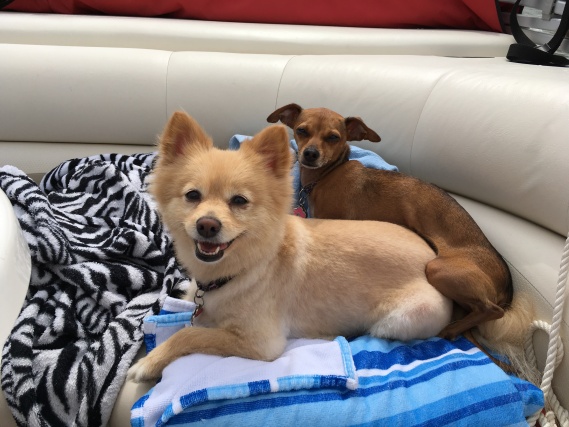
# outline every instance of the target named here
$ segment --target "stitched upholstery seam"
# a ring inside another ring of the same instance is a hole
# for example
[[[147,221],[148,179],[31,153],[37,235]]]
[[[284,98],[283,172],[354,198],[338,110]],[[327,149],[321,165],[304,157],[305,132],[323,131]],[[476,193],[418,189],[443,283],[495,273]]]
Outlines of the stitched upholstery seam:
[[[413,155],[412,156],[418,126],[421,121],[423,114],[425,110],[426,106],[439,83],[443,78],[454,73],[451,71],[447,71],[438,77],[434,83],[429,93],[426,98],[420,113],[417,120],[413,134],[411,145],[409,153],[409,173],[413,176],[413,165],[412,161]]]
[[[169,93],[168,88],[169,78],[170,66],[171,60],[175,52],[171,50],[167,63],[166,71],[165,92],[165,114],[164,123],[166,123],[169,117],[168,114],[168,97]]]
[[[301,55],[292,55],[287,61],[282,70],[278,85],[277,90],[274,108],[276,111],[278,104],[278,102],[280,91],[282,81],[287,68],[291,60],[300,56]]]

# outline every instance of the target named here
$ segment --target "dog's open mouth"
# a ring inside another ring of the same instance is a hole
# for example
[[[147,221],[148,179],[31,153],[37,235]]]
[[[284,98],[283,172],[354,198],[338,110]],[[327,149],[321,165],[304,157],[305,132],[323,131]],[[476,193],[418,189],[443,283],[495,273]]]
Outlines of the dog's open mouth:
[[[199,260],[206,262],[213,262],[223,258],[224,252],[230,245],[233,241],[225,243],[215,243],[203,241],[196,241],[196,255]]]

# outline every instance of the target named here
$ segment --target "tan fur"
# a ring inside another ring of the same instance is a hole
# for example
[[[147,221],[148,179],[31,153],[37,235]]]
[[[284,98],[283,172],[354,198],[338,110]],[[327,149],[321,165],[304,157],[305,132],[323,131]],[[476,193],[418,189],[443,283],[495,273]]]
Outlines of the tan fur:
[[[173,237],[178,259],[195,279],[203,283],[226,276],[234,277],[221,288],[206,292],[204,310],[196,319],[196,325],[178,332],[129,369],[129,377],[139,382],[159,377],[164,367],[178,357],[195,352],[269,360],[280,357],[287,338],[353,336],[369,333],[381,337],[405,340],[433,337],[449,322],[453,304],[429,284],[425,276],[425,265],[436,256],[430,247],[416,234],[397,225],[375,221],[304,220],[289,214],[292,202],[290,170],[291,160],[286,129],[281,125],[271,126],[243,144],[239,151],[223,151],[212,147],[211,140],[186,113],[175,113],[164,131],[151,189],[163,218]],[[221,225],[210,241],[219,244],[232,241],[219,260],[212,262],[202,261],[197,256],[195,240],[201,240],[197,225],[204,216],[219,220]],[[202,195],[199,201],[190,201],[184,196],[195,189]],[[231,202],[236,195],[245,197],[249,203],[237,205]]]
[[[533,363],[528,360],[525,353],[525,341],[528,335],[529,330],[529,326],[535,318],[535,308],[527,294],[521,293],[515,293],[510,308],[505,311],[505,315],[501,318],[494,321],[482,323],[474,330],[476,338],[488,348],[495,352],[504,356],[509,360],[509,366],[500,366],[508,372],[508,367],[513,367],[513,371],[519,376],[537,385],[541,384],[541,374]]]
[[[298,156],[301,167],[301,182],[303,187],[316,182],[308,198],[312,216],[317,218],[386,221],[406,227],[422,236],[436,252],[438,256],[427,264],[426,273],[429,282],[444,295],[453,300],[464,314],[445,327],[440,336],[451,339],[479,326],[485,343],[493,349],[504,349],[501,330],[507,328],[508,342],[519,342],[529,328],[532,311],[528,304],[517,304],[516,298],[512,303],[513,289],[511,276],[507,265],[472,218],[453,198],[440,188],[402,173],[367,168],[357,161],[348,161],[350,149],[347,141],[360,140],[380,141],[380,137],[358,117],[345,118],[333,111],[325,108],[304,109],[296,104],[289,104],[272,112],[266,120],[273,123],[280,121],[293,129],[299,151]]]

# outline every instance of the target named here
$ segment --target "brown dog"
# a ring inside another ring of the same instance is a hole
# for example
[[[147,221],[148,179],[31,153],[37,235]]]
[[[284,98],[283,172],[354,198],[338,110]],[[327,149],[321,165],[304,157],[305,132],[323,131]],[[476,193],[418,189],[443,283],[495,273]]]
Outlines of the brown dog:
[[[166,364],[185,354],[200,353],[268,360],[276,359],[284,350],[287,338],[330,338],[338,335],[353,336],[365,334],[402,340],[432,337],[450,321],[453,303],[428,283],[424,268],[435,256],[433,250],[418,236],[403,227],[384,222],[364,221],[305,220],[289,214],[292,201],[291,165],[292,161],[286,128],[281,125],[270,126],[242,145],[239,151],[217,150],[204,130],[187,114],[179,112],[172,116],[161,138],[158,159],[150,186],[162,218],[172,234],[177,258],[196,280],[188,296],[191,300],[200,291],[203,299],[203,312],[195,319],[197,325],[180,330],[129,369],[129,378],[139,381],[158,378]]]
[[[308,193],[309,206],[313,217],[317,218],[385,221],[401,225],[419,234],[437,252],[437,257],[427,264],[426,273],[429,282],[444,295],[451,299],[465,311],[465,316],[445,327],[440,336],[451,339],[485,322],[501,318],[512,302],[513,290],[510,272],[504,260],[487,239],[476,223],[454,198],[436,186],[401,173],[367,168],[357,161],[348,161],[350,150],[347,141],[380,141],[380,137],[358,117],[344,117],[326,108],[302,109],[298,104],[290,104],[278,109],[268,116],[267,121],[273,123],[280,121],[293,129],[298,148],[298,159],[301,166],[300,176],[304,194]]]

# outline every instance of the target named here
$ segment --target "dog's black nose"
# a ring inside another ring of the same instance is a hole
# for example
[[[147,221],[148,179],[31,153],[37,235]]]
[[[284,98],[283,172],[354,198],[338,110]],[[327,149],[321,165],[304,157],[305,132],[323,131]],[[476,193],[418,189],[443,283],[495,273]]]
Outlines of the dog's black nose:
[[[222,225],[220,221],[214,218],[210,217],[201,217],[196,223],[198,234],[204,238],[208,238],[216,236],[219,232]]]
[[[320,154],[320,153],[316,148],[312,147],[309,147],[304,150],[303,155],[305,161],[309,163],[313,163],[319,158]]]

